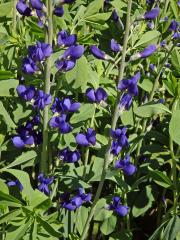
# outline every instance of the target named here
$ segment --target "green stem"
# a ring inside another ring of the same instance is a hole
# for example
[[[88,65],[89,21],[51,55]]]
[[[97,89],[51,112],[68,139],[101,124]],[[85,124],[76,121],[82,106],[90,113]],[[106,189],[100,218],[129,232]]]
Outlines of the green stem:
[[[149,102],[153,100],[154,95],[158,87],[160,77],[165,63],[169,57],[171,53],[175,46],[176,45],[173,45],[164,59],[160,67],[159,72],[154,82],[152,90],[149,97]],[[146,117],[144,120],[143,118],[142,127],[141,134],[144,134],[146,130],[146,127],[148,119]],[[138,143],[136,155],[139,156],[140,154],[140,152],[142,145],[143,140],[142,140]],[[136,163],[134,164],[137,164],[137,159],[136,157]]]
[[[111,148],[112,140],[110,136],[109,135],[109,139],[107,147],[105,154],[104,162],[102,172],[101,177],[97,190],[92,206],[85,224],[82,235],[80,239],[83,240],[85,239],[89,228],[89,225],[94,215],[95,209],[96,209],[96,205],[98,201],[101,194],[105,179],[106,175],[106,172],[109,164],[112,160]],[[123,50],[122,55],[120,68],[119,75],[119,80],[123,79],[124,72],[125,66],[125,60],[128,42],[128,38],[130,30],[130,18],[131,14],[132,0],[129,0],[128,2],[127,11],[126,22],[126,26],[123,44]],[[113,131],[116,127],[117,122],[119,117],[119,103],[120,93],[118,93],[117,101],[116,104],[112,120],[111,127]]]
[[[46,105],[43,111],[43,138],[42,151],[40,167],[40,171],[46,173],[48,172],[48,122],[49,118],[48,117],[49,107],[47,106]],[[53,24],[52,15],[53,9],[52,4],[52,0],[46,0],[47,11],[48,21],[48,28],[46,36],[47,35],[48,42],[52,47],[53,31]],[[51,57],[50,57],[46,59],[45,73],[44,92],[47,94],[51,93],[50,92],[50,84],[51,66]]]
[[[85,180],[86,175],[86,171],[88,163],[89,155],[89,147],[87,147],[85,153],[84,167],[83,172],[83,180]],[[90,128],[93,128],[94,124],[95,115],[96,109],[96,103],[95,105],[94,112],[91,119]]]

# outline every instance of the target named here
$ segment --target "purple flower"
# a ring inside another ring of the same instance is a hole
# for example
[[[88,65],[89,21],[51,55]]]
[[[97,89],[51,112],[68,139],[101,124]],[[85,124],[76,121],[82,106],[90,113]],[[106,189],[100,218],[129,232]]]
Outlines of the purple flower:
[[[24,16],[31,16],[31,10],[25,2],[24,0],[19,0],[16,5],[16,8],[19,13]]]
[[[163,40],[160,44],[161,47],[165,47],[166,45],[166,40]]]
[[[65,59],[72,60],[76,61],[78,59],[83,55],[84,51],[84,47],[81,45],[77,45],[75,46],[71,46],[64,52],[63,57]]]
[[[179,27],[179,23],[177,21],[173,20],[172,20],[170,24],[169,29],[171,31],[177,31],[178,27]]]
[[[111,50],[115,52],[118,52],[122,50],[122,46],[121,48],[120,43],[119,45],[115,39],[111,39],[110,46]]]
[[[30,0],[30,1],[32,8],[36,9],[37,10],[42,10],[43,8],[43,3],[39,0]]]
[[[46,43],[40,42],[39,41],[35,44],[37,45],[29,46],[28,51],[30,58],[34,60],[35,61],[41,61],[45,60],[45,58],[49,57],[52,53],[52,47],[50,46],[51,45]]]
[[[118,89],[122,91],[126,90],[129,92],[127,93],[133,96],[137,96],[138,94],[138,90],[137,83],[140,78],[140,72],[137,72],[134,76],[129,79],[124,79],[120,81],[118,85]]]
[[[127,176],[133,175],[136,171],[137,170],[136,167],[137,166],[135,166],[131,163],[130,162],[130,157],[128,154],[124,159],[120,159],[115,162],[115,168],[120,169],[125,173],[123,174],[129,175]]]
[[[111,136],[113,139],[113,141],[111,147],[111,153],[116,156],[117,156],[122,149],[123,148],[130,146],[129,145],[128,140],[126,134],[126,128],[122,128],[122,129],[111,130]]]
[[[64,7],[62,6],[58,7],[55,7],[53,11],[54,15],[59,16],[57,17],[62,17],[64,14]]]
[[[78,150],[72,151],[68,149],[70,148],[66,148],[64,149],[59,151],[59,156],[61,160],[62,158],[63,162],[70,163],[74,163],[78,161],[80,161],[78,160],[82,157],[81,156]]]
[[[176,32],[175,32],[172,37],[172,39],[179,39],[180,37],[180,33]]]
[[[154,64],[150,64],[149,67],[150,70],[153,71],[155,70],[155,65]]]
[[[73,196],[75,197],[70,198],[70,194],[69,193],[65,193],[60,195],[61,203],[62,208],[64,208],[68,210],[73,211],[78,208],[84,203],[86,202],[90,202],[91,198],[91,194],[90,193],[86,194],[85,194],[83,189],[81,188],[80,187],[77,191],[77,195]]]
[[[158,17],[159,13],[160,13],[160,9],[157,7],[151,10],[152,11],[147,11],[144,15],[144,19],[152,20]]]
[[[154,29],[154,22],[148,22],[147,25],[148,28],[150,29]]]
[[[68,35],[68,33],[64,30],[63,30],[59,32],[58,35],[57,41],[59,46],[64,46],[69,47],[75,44],[77,40],[77,36],[76,34]]]
[[[21,149],[21,148],[28,147],[32,147],[41,143],[42,141],[42,133],[35,130],[34,131],[34,126],[40,124],[35,120],[35,116],[32,120],[27,122],[25,126],[19,126],[17,130],[17,136],[16,134],[13,138],[12,136],[12,141],[14,146]]]
[[[38,110],[43,110],[45,107],[46,106],[50,104],[52,99],[52,96],[49,94],[44,93],[42,90],[38,90],[36,93],[34,100],[34,104],[33,104],[35,108],[40,109]]]
[[[64,134],[68,133],[72,131],[72,127],[67,121],[67,116],[64,114],[63,114],[59,116],[52,117],[49,122],[50,127],[54,128],[58,128],[60,132],[60,133]]]
[[[80,145],[81,146],[86,146],[95,145],[96,143],[96,133],[92,128],[88,128],[86,133],[85,134],[81,133],[77,134],[76,137],[76,143]]]
[[[72,60],[57,60],[56,63],[56,67],[59,71],[66,72],[74,68],[76,63],[76,61]]]
[[[90,50],[94,57],[95,57],[102,60],[108,60],[108,55],[104,52],[100,50],[97,46],[93,45],[92,45],[90,49]]]
[[[30,101],[34,98],[36,90],[35,90],[34,86],[28,86],[22,85],[18,85],[16,89],[17,92],[19,96],[20,97],[24,100],[26,101]]]
[[[121,204],[121,200],[120,197],[116,197],[118,196],[112,198],[112,200],[113,201],[110,205],[109,203],[108,209],[111,210],[112,210],[120,216],[123,217],[127,215],[129,210],[129,209],[128,207]]]
[[[50,178],[43,176],[45,175],[41,173],[41,174],[38,175],[38,179],[39,183],[38,187],[39,191],[40,191],[48,195],[50,194],[49,185],[51,185],[53,183],[54,179],[54,177],[50,177]]]
[[[9,187],[13,186],[17,186],[21,192],[23,190],[23,186],[22,185],[18,179],[14,180],[16,181],[11,181],[7,182],[7,184]]]
[[[131,108],[132,102],[132,95],[128,94],[129,93],[124,93],[121,98],[119,104],[121,110],[125,110],[123,109],[128,110],[129,110],[130,106]]]
[[[177,2],[179,3],[177,3],[180,8],[180,1]]]
[[[106,92],[103,88],[100,87],[96,90],[95,90],[92,88],[88,88],[86,91],[86,96],[90,102],[94,102],[99,103],[102,101],[106,101],[107,97],[107,93]]]
[[[115,23],[116,23],[120,20],[119,19],[118,13],[116,9],[114,9],[112,13],[112,17]]]
[[[144,58],[148,57],[154,53],[157,49],[156,45],[150,45],[144,49],[140,54],[141,59],[142,58]]]
[[[23,59],[23,62],[22,71],[27,74],[34,74],[38,69],[35,63],[31,58],[27,57]]]
[[[68,4],[72,3],[76,0],[60,0],[60,1],[63,5],[63,3],[66,4],[64,3]]]
[[[152,5],[153,4],[155,0],[146,0],[146,3],[150,5]]]
[[[56,97],[53,104],[52,105],[51,109],[53,113],[60,113],[75,112],[80,108],[80,104],[79,102],[75,102],[71,99],[67,97],[61,100],[60,99]]]

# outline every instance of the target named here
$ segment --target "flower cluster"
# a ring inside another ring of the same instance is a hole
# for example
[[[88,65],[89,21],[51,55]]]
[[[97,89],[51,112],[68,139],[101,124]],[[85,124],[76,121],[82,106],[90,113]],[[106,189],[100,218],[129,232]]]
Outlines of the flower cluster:
[[[37,41],[36,45],[33,45],[28,47],[28,55],[27,57],[23,59],[23,62],[22,71],[27,74],[33,74],[38,71],[38,63],[43,62],[46,58],[51,56],[52,52],[52,48],[49,44],[38,41]]]
[[[125,174],[129,176],[134,174],[136,171],[136,167],[131,163],[130,162],[130,157],[128,154],[124,159],[120,159],[115,162],[115,168],[122,170],[124,173]]]
[[[126,129],[125,127],[121,129],[111,130],[111,136],[113,140],[111,147],[111,153],[116,156],[119,154],[122,149],[128,147],[129,145],[128,140],[126,134]]]
[[[122,217],[126,216],[128,214],[129,208],[126,206],[122,204],[121,205],[121,201],[120,197],[116,196],[112,198],[112,203],[108,205],[108,209],[113,211],[117,214]]]
[[[169,27],[169,32],[170,30],[173,34],[172,38],[175,39],[179,39],[180,37],[180,27],[178,22],[174,20],[172,20]]]
[[[50,127],[59,129],[60,133],[64,133],[62,134],[69,133],[71,130],[72,132],[72,126],[69,124],[68,119],[68,113],[73,113],[77,111],[80,107],[80,103],[76,102],[73,102],[72,99],[71,99],[67,97],[61,100],[60,99],[56,97],[53,104],[52,105],[51,109],[53,114],[54,114],[52,118],[50,119],[49,123]]]
[[[132,100],[133,96],[137,96],[138,95],[138,91],[137,82],[139,81],[140,77],[140,72],[137,72],[134,76],[129,79],[125,79],[121,80],[118,84],[118,90],[125,91],[126,91],[122,96],[120,100],[120,109],[122,110],[126,109],[127,110],[129,109],[132,103]]]
[[[50,177],[49,179],[49,177],[45,177],[44,174],[42,174],[42,173],[38,175],[38,180],[39,184],[38,187],[39,191],[40,191],[48,195],[50,194],[49,184],[50,185],[53,183],[54,179],[54,177]]]
[[[44,93],[42,90],[37,90],[32,86],[18,85],[17,89],[16,89],[19,96],[20,97],[24,100],[32,103],[33,107],[39,110],[43,110],[45,107],[46,106],[50,104],[52,99],[51,95],[49,94]]]
[[[63,160],[63,162],[68,163],[74,163],[80,160],[81,156],[79,151],[77,150],[71,151],[68,147],[64,149],[59,151],[59,158]]]
[[[68,210],[73,211],[80,207],[83,203],[88,202],[92,201],[91,200],[91,194],[89,194],[91,193],[85,194],[83,189],[81,188],[80,187],[77,191],[77,195],[75,195],[75,196],[71,198],[69,193],[65,193],[60,196],[61,204],[62,208],[64,208]]]
[[[17,131],[17,135],[16,135],[13,137],[12,138],[13,145],[18,148],[31,147],[35,147],[33,146],[38,145],[42,143],[42,132],[37,130],[36,127],[37,126],[40,124],[40,119],[38,115],[31,120],[26,123],[25,126],[22,125],[18,127]]]

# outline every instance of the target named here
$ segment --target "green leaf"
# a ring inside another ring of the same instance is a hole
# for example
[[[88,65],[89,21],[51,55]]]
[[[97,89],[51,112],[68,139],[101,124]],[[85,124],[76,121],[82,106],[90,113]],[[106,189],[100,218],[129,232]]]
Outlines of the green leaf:
[[[67,82],[72,85],[73,88],[75,89],[82,88],[80,89],[84,92],[85,91],[88,79],[88,63],[85,57],[86,56],[82,56],[81,58],[77,60],[76,65],[72,70],[67,72],[66,75]]]
[[[178,216],[175,216],[172,218],[171,219],[167,225],[163,233],[162,239],[165,240],[173,240],[177,237],[176,236],[180,230],[180,220]]]
[[[26,152],[21,154],[23,155],[21,155],[14,160],[16,161],[14,161],[4,168],[4,169],[8,169],[13,167],[27,162],[33,159],[37,156],[37,153],[36,152],[32,150],[33,151],[30,151]]]
[[[148,92],[150,92],[151,91],[153,87],[153,83],[150,79],[146,78],[145,78],[141,81],[143,82],[138,82],[138,86],[144,90]]]
[[[22,212],[22,210],[15,210],[13,211],[12,211],[1,216],[0,217],[0,224],[5,223],[3,222],[14,220],[16,217],[17,216],[21,214]]]
[[[0,32],[0,46],[1,46],[5,45],[8,41],[8,39],[9,39],[7,34],[2,32]],[[2,77],[0,74],[0,79],[2,79]],[[0,73],[1,75],[1,71]]]
[[[101,199],[97,202],[95,211],[94,216],[94,220],[97,221],[103,221],[108,218],[112,215],[112,211],[110,211],[105,208],[106,204],[106,199],[103,198]]]
[[[172,53],[171,56],[171,60],[172,64],[178,73],[180,73],[180,53],[178,48],[175,48]]]
[[[114,233],[113,233],[109,239],[110,240],[133,240],[133,234],[127,230],[121,230],[120,232]]]
[[[21,204],[21,201],[20,201],[14,197],[1,191],[0,192],[0,203],[2,201],[6,201],[13,202],[17,204],[17,206],[21,206],[22,202]]]
[[[9,114],[6,110],[2,102],[0,100],[0,115],[2,115],[4,119],[6,124],[7,124],[7,126],[14,129],[15,127],[16,129],[16,126],[14,122],[12,120]]]
[[[149,103],[145,104],[139,107],[134,109],[134,113],[138,116],[143,118],[147,118],[151,117],[155,115],[167,113],[170,113],[171,115],[171,111],[164,105],[160,103]]]
[[[116,226],[116,222],[117,220],[116,216],[112,215],[110,216],[112,217],[107,218],[102,224],[100,228],[101,232],[105,235],[107,235],[111,234],[114,230]]]
[[[173,111],[172,117],[170,121],[169,128],[169,133],[173,141],[177,143],[179,146],[180,144],[180,128],[176,126],[180,125],[179,124],[180,120],[180,110],[177,110]]]
[[[8,80],[1,80],[0,82],[1,86],[0,91],[0,96],[3,97],[10,97],[17,96],[17,94],[15,90],[19,83],[20,82],[14,79],[10,79]]]
[[[31,185],[28,173],[25,172],[21,170],[13,169],[5,169],[2,171],[7,172],[13,175],[20,181],[23,186],[23,188],[22,193],[23,193],[27,196],[29,201],[31,201],[31,200],[33,196],[34,191]]]
[[[14,231],[10,232],[7,232],[7,234],[5,240],[13,240],[11,239],[16,240],[21,240],[23,236],[27,233],[29,226],[30,228],[31,220],[29,220],[24,224],[23,224],[18,228]]]
[[[104,0],[94,0],[96,1],[92,1],[88,6],[84,15],[84,17],[87,17],[99,12],[99,11],[103,6]]]
[[[31,236],[31,240],[37,240],[37,223],[36,219],[34,219],[34,223],[32,225]]]
[[[153,44],[157,43],[158,39],[158,37],[162,34],[158,31],[154,30],[150,31],[149,31],[143,34],[139,41],[136,43],[134,47],[137,48],[138,46],[142,46],[145,47],[151,43],[155,43]]]
[[[139,217],[139,216],[144,214],[149,208],[151,208],[153,200],[154,202],[154,197],[152,193],[152,189],[151,186],[146,186],[146,187],[142,189],[142,191],[137,194],[135,200],[134,205],[132,209],[132,213],[134,217]]]
[[[74,114],[73,115],[70,120],[71,124],[75,124],[80,122],[85,121],[92,118],[92,116],[94,113],[95,106],[92,104],[85,104],[81,105],[81,106],[79,110],[80,111]]]
[[[15,77],[13,73],[9,71],[1,70],[0,71],[0,80],[7,80],[5,79],[9,80],[10,78],[14,78]]]
[[[61,235],[61,233],[55,230],[48,222],[43,220],[41,217],[37,216],[37,220],[39,223],[44,229],[47,233],[54,237],[58,238],[58,240]]]
[[[157,240],[158,239],[159,240],[159,237],[161,233],[164,226],[165,225],[167,224],[168,220],[164,222],[160,225],[161,226],[157,228],[150,238],[147,239],[150,240]]]
[[[78,211],[77,213],[77,217],[76,224],[75,222],[78,231],[81,236],[84,228],[84,226],[88,217],[88,209],[86,207],[82,206],[81,208],[76,211]]]
[[[149,172],[150,177],[152,177],[153,181],[157,183],[159,185],[164,187],[165,188],[171,187],[172,185],[172,183],[169,177],[162,172],[161,172],[157,170],[154,170]]]
[[[46,210],[50,207],[51,203],[51,201],[49,197],[48,197],[43,193],[36,189],[33,193],[33,196],[32,194],[30,205],[34,208],[42,209]]]
[[[110,12],[108,13],[99,13],[86,17],[85,16],[85,21],[88,20],[88,21],[97,22],[101,23],[106,21],[111,17],[112,13]]]
[[[12,17],[13,3],[13,1],[9,1],[11,2],[4,3],[0,5],[0,9],[1,9],[0,13],[0,17]]]

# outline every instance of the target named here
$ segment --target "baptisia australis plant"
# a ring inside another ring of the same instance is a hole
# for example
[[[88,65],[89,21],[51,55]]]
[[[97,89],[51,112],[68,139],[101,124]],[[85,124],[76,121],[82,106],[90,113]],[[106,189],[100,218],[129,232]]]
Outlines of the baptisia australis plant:
[[[16,5],[16,9],[21,16],[24,25],[31,23],[38,23],[37,30],[33,24],[27,39],[32,35],[33,42],[28,46],[23,58],[21,69],[16,72],[20,77],[19,84],[16,89],[19,98],[23,104],[22,117],[10,122],[12,126],[11,141],[13,149],[17,149],[27,155],[35,152],[37,156],[26,162],[23,158],[14,160],[16,164],[22,161],[22,170],[34,163],[31,179],[40,199],[35,199],[33,194],[29,198],[24,182],[25,174],[18,178],[18,174],[14,174],[16,180],[6,182],[11,192],[16,185],[23,199],[23,215],[27,210],[25,204],[27,198],[28,206],[28,215],[32,208],[33,214],[27,217],[33,222],[33,232],[37,230],[37,238],[44,234],[54,239],[77,238],[84,240],[91,237],[95,224],[102,237],[116,231],[124,238],[124,233],[132,237],[131,220],[136,229],[140,228],[133,218],[141,216],[135,202],[138,194],[145,185],[144,193],[150,196],[148,205],[140,209],[145,216],[147,211],[156,204],[150,184],[154,181],[164,187],[160,179],[165,179],[169,190],[172,185],[175,205],[167,214],[177,216],[177,194],[176,167],[179,150],[177,146],[173,147],[173,140],[170,138],[170,151],[167,156],[173,167],[169,177],[162,175],[160,170],[152,172],[153,164],[149,163],[141,165],[141,158],[148,144],[153,147],[160,135],[154,134],[154,138],[148,135],[150,119],[154,113],[161,121],[163,113],[171,114],[174,110],[168,110],[162,105],[167,102],[163,100],[166,88],[171,95],[175,95],[177,91],[170,87],[170,79],[178,78],[178,74],[174,77],[172,68],[177,66],[174,59],[170,61],[169,57],[172,51],[175,59],[179,59],[176,41],[179,37],[179,24],[176,19],[170,19],[172,15],[167,12],[169,5],[167,0],[163,11],[161,1],[146,1],[145,7],[141,4],[131,1],[120,1],[120,5],[112,1],[86,1],[64,0],[45,1],[37,0],[19,0]],[[22,204],[14,198],[7,198],[4,193],[0,193],[14,207]],[[151,108],[153,104],[157,106],[157,111],[142,111],[146,108]],[[170,105],[175,109],[178,101],[177,95]],[[163,145],[163,150],[169,148],[165,138]],[[10,174],[16,169],[3,168]],[[158,93],[158,83],[163,86]],[[159,219],[164,212],[162,205]],[[10,117],[20,111],[19,107]],[[173,11],[178,12],[177,8],[173,6]],[[145,179],[143,173],[149,172]],[[146,102],[142,107],[138,103]],[[27,229],[28,235],[30,231],[29,225]],[[116,220],[122,221],[116,225]],[[24,113],[26,106],[29,110]],[[141,148],[144,140],[145,146]],[[155,154],[147,151],[149,155]]]

